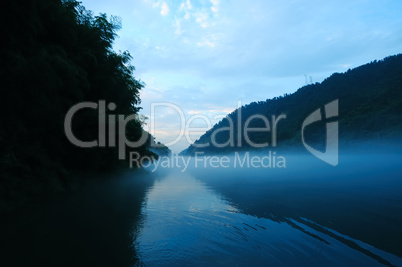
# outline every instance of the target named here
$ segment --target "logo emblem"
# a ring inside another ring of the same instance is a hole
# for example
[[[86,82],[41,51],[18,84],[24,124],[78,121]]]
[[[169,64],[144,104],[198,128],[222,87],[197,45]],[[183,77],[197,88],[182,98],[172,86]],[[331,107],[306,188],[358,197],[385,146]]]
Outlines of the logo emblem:
[[[339,158],[338,149],[338,121],[326,123],[326,139],[325,152],[319,151],[310,146],[305,142],[304,135],[304,131],[305,127],[311,124],[322,120],[321,107],[309,115],[304,121],[302,125],[302,141],[307,150],[316,157],[325,162],[333,166],[337,166]],[[334,117],[338,117],[338,99],[325,105],[324,109],[325,113],[325,119],[333,118]]]

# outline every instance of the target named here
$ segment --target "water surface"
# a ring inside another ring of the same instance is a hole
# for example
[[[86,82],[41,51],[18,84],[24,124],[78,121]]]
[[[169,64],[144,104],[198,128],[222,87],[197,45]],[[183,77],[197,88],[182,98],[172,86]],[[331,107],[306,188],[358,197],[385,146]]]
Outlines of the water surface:
[[[186,169],[170,166],[152,171],[152,165],[145,170],[130,171],[123,174],[113,174],[108,178],[95,179],[92,185],[71,196],[47,203],[3,219],[0,226],[1,244],[0,255],[2,266],[131,266],[135,265],[156,266],[371,266],[402,266],[402,157],[397,153],[363,153],[342,155],[338,167],[332,167],[315,158],[292,154],[286,155],[286,168],[217,168],[200,165],[195,167],[194,158]]]
[[[384,156],[372,155],[345,155],[337,168],[329,167],[313,158],[298,157],[297,155],[288,156],[287,169],[245,168],[244,169],[196,167],[192,163],[184,172],[182,168],[163,169],[160,173],[160,178],[148,192],[142,210],[141,227],[134,237],[133,242],[141,262],[146,265],[201,265],[236,266],[250,265],[309,266],[384,266],[402,265],[401,253],[402,197],[401,176],[401,159],[393,155],[384,160]]]

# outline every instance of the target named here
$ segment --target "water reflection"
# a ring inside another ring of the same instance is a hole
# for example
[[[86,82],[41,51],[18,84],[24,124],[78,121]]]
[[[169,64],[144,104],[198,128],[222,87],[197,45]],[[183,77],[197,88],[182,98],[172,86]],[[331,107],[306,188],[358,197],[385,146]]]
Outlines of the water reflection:
[[[136,263],[148,265],[237,266],[245,265],[334,266],[338,265],[365,266],[402,265],[402,189],[402,158],[394,155],[359,155],[343,157],[338,167],[333,168],[313,159],[288,156],[287,169],[256,169],[188,168],[186,172],[173,168],[159,170],[154,173],[147,171],[135,171],[103,179],[96,178],[94,184],[77,194],[2,219],[0,230],[1,242],[0,256],[3,266],[130,266]]]
[[[154,180],[152,175],[142,171],[132,171],[121,174],[113,174],[113,177],[94,177],[94,181],[77,193],[46,203],[42,203],[25,211],[19,211],[15,214],[9,214],[0,221],[0,266],[131,266],[136,262],[137,258],[135,251],[131,245],[132,235],[139,226],[137,222],[140,215],[141,205],[147,189],[151,186]]]
[[[400,192],[400,182],[387,187],[372,177],[373,168],[363,171],[349,166],[339,167],[337,173],[327,173],[324,179],[314,179],[324,174],[325,167],[311,169],[311,161],[305,161],[296,169],[289,169],[282,173],[277,170],[271,170],[267,173],[260,170],[189,169],[186,173],[174,168],[164,173],[148,192],[142,213],[143,218],[142,227],[134,239],[135,247],[141,262],[147,265],[219,265],[256,265],[325,266],[354,265],[367,266],[402,265],[402,259],[343,233],[359,237],[363,231],[375,231],[384,232],[383,226],[389,226],[397,237],[400,233],[393,223],[399,223],[400,214],[393,213],[401,210],[401,205],[390,205],[389,200],[378,204],[378,198],[372,196],[386,195],[392,198],[399,195],[391,194]],[[350,179],[352,174],[358,170],[362,175],[368,174],[365,186],[356,187],[360,179]],[[394,176],[384,179],[388,181],[395,180],[401,171],[393,169]],[[381,184],[383,188],[372,193],[373,185]],[[385,207],[389,210],[376,214],[369,214]],[[359,225],[361,229],[355,229],[356,225],[365,221],[368,223]],[[331,176],[340,176],[337,180],[330,180]],[[369,203],[375,207],[364,207]],[[391,244],[396,240],[388,240]],[[356,220],[348,223],[351,218]]]

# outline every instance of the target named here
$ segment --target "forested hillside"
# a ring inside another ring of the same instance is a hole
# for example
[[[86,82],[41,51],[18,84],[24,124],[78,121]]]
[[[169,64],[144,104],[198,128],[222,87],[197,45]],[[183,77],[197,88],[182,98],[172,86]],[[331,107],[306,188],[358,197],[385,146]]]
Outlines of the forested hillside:
[[[138,113],[140,100],[139,93],[144,84],[133,77],[134,67],[130,64],[131,56],[128,52],[116,52],[111,48],[121,23],[118,17],[109,17],[105,14],[94,15],[75,0],[18,0],[5,3],[1,9],[2,19],[13,18],[2,26],[1,57],[1,65],[0,146],[0,202],[3,208],[8,203],[12,203],[49,193],[66,190],[78,174],[90,171],[111,170],[120,164],[116,147],[105,147],[81,148],[73,145],[67,140],[63,125],[66,113],[73,105],[83,102],[98,102],[103,99],[106,104],[114,103],[116,108],[112,113],[127,116]],[[83,141],[98,140],[98,110],[86,108],[75,114],[72,127],[75,135]],[[126,134],[130,140],[137,140],[143,132],[140,120],[133,120],[128,123]],[[146,148],[149,143],[133,149],[143,155],[154,155]]]
[[[240,135],[242,139],[238,143],[238,114],[241,114],[241,129],[248,118],[256,114],[260,114],[269,119],[272,124],[271,115],[278,117],[282,114],[286,114],[286,119],[281,119],[278,123],[276,131],[277,148],[289,148],[302,147],[301,136],[302,123],[312,112],[332,101],[339,99],[339,135],[341,144],[352,144],[359,141],[374,140],[379,143],[396,138],[402,138],[402,121],[400,115],[402,111],[402,55],[399,54],[355,68],[344,73],[335,73],[321,83],[310,84],[299,89],[295,93],[249,104],[238,109],[230,114],[202,136],[192,145],[181,153],[189,156],[198,151],[202,152],[213,153],[253,149],[245,140],[244,133]],[[325,142],[325,119],[306,128],[306,141],[322,146]],[[249,138],[253,143],[262,144],[268,142],[268,146],[272,148],[272,128],[270,132],[249,132]],[[234,146],[228,145],[221,147],[212,146],[211,138],[214,132],[214,137],[218,144],[226,144],[231,137],[230,131],[223,129],[230,126],[232,120]],[[262,119],[252,119],[249,124],[250,128],[266,127]],[[211,144],[204,147],[195,147],[199,144]]]

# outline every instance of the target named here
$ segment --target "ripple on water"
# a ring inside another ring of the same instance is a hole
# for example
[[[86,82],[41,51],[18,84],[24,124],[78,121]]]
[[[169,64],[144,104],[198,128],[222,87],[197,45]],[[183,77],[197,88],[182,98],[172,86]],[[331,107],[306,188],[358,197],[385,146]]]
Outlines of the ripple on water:
[[[143,208],[144,223],[135,239],[136,249],[142,263],[146,265],[197,265],[228,266],[279,264],[284,265],[313,265],[338,266],[344,264],[366,266],[381,266],[390,263],[402,265],[402,260],[398,257],[374,248],[360,241],[349,238],[333,231],[317,225],[303,218],[294,219],[288,218],[284,221],[275,221],[265,218],[259,218],[242,213],[202,183],[190,175],[176,173],[158,181],[148,193],[147,201]],[[345,240],[355,243],[356,247],[350,246]],[[376,256],[385,260],[382,265]]]

